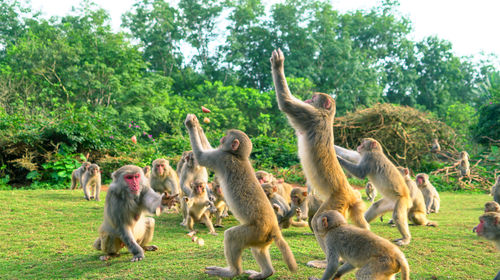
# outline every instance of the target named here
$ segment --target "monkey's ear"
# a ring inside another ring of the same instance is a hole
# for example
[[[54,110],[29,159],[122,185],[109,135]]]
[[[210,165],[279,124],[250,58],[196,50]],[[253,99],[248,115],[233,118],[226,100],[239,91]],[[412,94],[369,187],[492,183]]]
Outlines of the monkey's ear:
[[[330,99],[328,98],[327,98],[323,105],[325,109],[330,109],[332,105],[332,103]]]
[[[322,224],[324,228],[327,228],[328,226],[328,221],[327,217],[323,217],[322,220]]]
[[[307,196],[309,194],[307,192],[303,192],[302,194],[303,196]]]
[[[377,143],[378,142],[372,141],[370,145],[370,148],[373,149],[377,147]]]
[[[238,139],[234,139],[231,145],[232,150],[235,151],[237,150],[240,144],[239,140]]]
[[[409,172],[408,168],[404,168],[403,171],[404,169],[404,174],[407,175],[409,174]]]
[[[273,192],[277,192],[277,187],[278,186],[274,185],[272,187]]]

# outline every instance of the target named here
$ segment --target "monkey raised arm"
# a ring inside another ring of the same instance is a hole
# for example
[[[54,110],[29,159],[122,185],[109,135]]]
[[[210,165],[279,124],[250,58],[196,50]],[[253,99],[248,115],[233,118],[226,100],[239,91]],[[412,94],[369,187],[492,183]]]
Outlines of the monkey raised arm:
[[[200,126],[199,122],[197,118],[194,114],[188,114],[185,121],[185,125],[189,133],[191,146],[194,154],[195,158],[200,165],[207,167],[213,170],[218,163],[213,160],[220,157],[213,157],[212,154],[217,152],[217,150],[211,150],[213,149],[208,150],[203,147],[201,141],[199,133],[200,129],[198,127]]]
[[[366,161],[361,160],[358,164],[354,164],[349,161],[344,159],[341,157],[337,155],[337,157],[341,166],[354,176],[359,178],[362,179],[366,178],[369,172],[369,168],[365,162]]]
[[[212,149],[212,148],[206,136],[202,127],[198,125],[198,132],[202,147],[207,150]]]
[[[280,110],[286,113],[290,117],[302,120],[306,119],[310,119],[315,112],[315,108],[309,104],[305,103],[291,95],[290,90],[289,90],[284,72],[284,55],[280,49],[273,51],[272,55],[270,59],[272,70],[272,74],[275,87],[277,101],[279,106]]]
[[[361,154],[356,151],[347,149],[340,146],[334,145],[334,147],[336,154],[345,159],[353,163],[359,163],[361,160]]]
[[[159,194],[154,191],[149,187],[144,187],[141,194],[141,199],[142,207],[146,210],[152,214],[155,214],[158,207],[163,208],[162,203],[162,195]]]

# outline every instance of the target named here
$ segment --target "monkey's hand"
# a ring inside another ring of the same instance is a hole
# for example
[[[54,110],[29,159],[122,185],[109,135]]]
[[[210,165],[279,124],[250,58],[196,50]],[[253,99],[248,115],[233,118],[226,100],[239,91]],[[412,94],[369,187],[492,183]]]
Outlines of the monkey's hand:
[[[184,124],[188,129],[193,128],[199,126],[199,122],[196,116],[197,115],[192,114],[188,114],[186,117]]]
[[[165,192],[162,197],[162,199],[161,203],[163,207],[167,207],[169,209],[175,205],[177,203],[179,203],[178,196],[178,194],[173,195],[171,196],[167,193]]]
[[[301,218],[302,214],[302,212],[300,208],[296,208],[296,214],[299,219]]]
[[[284,67],[284,61],[285,59],[282,51],[280,50],[282,49],[277,49],[279,50],[274,50],[270,59],[272,69],[283,69]]]

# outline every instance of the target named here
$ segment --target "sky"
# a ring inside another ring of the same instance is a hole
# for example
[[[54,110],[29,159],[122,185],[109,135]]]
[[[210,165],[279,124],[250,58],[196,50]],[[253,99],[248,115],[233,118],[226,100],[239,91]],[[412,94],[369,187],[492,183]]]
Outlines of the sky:
[[[399,12],[409,18],[412,23],[413,31],[410,35],[411,39],[418,41],[428,36],[436,36],[452,43],[454,53],[459,56],[477,55],[482,52],[487,54],[492,53],[500,57],[500,0],[495,0],[400,0]],[[36,10],[41,10],[46,17],[55,16],[64,16],[70,12],[72,6],[79,6],[80,0],[31,0],[31,6]],[[121,15],[130,9],[137,0],[92,0],[111,14],[113,30],[120,30]],[[367,10],[379,4],[381,0],[331,0],[333,7],[342,12],[346,12],[358,9],[363,9]],[[273,3],[280,2],[279,0],[262,0],[263,3]]]

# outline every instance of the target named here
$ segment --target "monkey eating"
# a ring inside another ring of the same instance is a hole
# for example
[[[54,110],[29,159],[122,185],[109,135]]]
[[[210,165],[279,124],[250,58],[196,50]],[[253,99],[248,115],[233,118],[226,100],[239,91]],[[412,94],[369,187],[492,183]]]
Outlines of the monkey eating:
[[[356,273],[356,279],[393,279],[395,274],[401,271],[401,279],[410,280],[410,272],[408,263],[404,255],[398,247],[387,240],[376,235],[368,230],[352,226],[347,224],[344,217],[337,211],[330,210],[319,214],[313,225],[315,232],[323,237],[325,241],[327,259],[328,263],[322,279],[339,279],[345,274],[357,268],[360,268]],[[339,256],[344,260],[344,264],[339,268]]]
[[[101,172],[99,166],[96,164],[91,164],[88,168],[84,173],[82,177],[82,187],[84,194],[85,200],[90,200],[95,198],[96,202],[100,200],[101,180]],[[90,195],[89,192],[89,187],[90,189]]]
[[[154,230],[155,220],[149,217],[145,217],[145,212],[154,213],[159,213],[163,207],[171,207],[175,202],[176,196],[162,196],[152,190],[144,176],[143,171],[140,167],[132,165],[125,165],[112,173],[112,180],[106,197],[104,209],[104,220],[99,229],[99,236],[95,241],[93,245],[95,249],[103,251],[106,255],[100,257],[101,260],[106,261],[113,257],[118,256],[121,248],[126,247],[133,256],[131,260],[133,262],[142,260],[144,257],[144,251],[154,251],[159,248],[153,245],[149,246],[147,244],[152,241]]]
[[[87,171],[88,167],[92,164],[89,162],[83,162],[81,166],[73,171],[71,177],[71,190],[77,188],[77,184],[80,184],[80,186],[83,186],[82,181],[83,174]]]
[[[185,121],[185,125],[188,130],[193,153],[198,163],[214,171],[219,179],[229,208],[240,224],[229,229],[224,232],[224,252],[228,267],[221,267],[213,266],[205,268],[205,272],[210,275],[227,278],[232,278],[243,273],[242,264],[242,253],[244,249],[250,247],[253,255],[262,272],[246,271],[251,279],[264,279],[274,274],[269,251],[270,244],[274,241],[283,255],[284,260],[291,271],[297,271],[297,266],[294,256],[282,235],[272,207],[254,174],[254,170],[250,163],[249,158],[252,148],[252,143],[246,134],[238,130],[230,130],[221,138],[219,147],[215,149],[203,147],[201,142],[206,138],[197,118],[192,114],[188,114]]]
[[[379,142],[371,138],[365,138],[357,148],[357,152],[361,155],[360,161],[355,164],[338,156],[339,163],[351,174],[361,179],[368,178],[382,195],[384,197],[372,204],[365,214],[365,218],[369,222],[384,213],[393,209],[393,220],[402,236],[402,238],[394,240],[398,245],[406,245],[410,243],[411,237],[408,225],[407,214],[412,205],[412,201],[410,197],[410,192],[402,175],[395,166],[385,155]]]
[[[202,181],[194,181],[191,185],[192,191],[189,197],[186,201],[187,210],[188,214],[186,222],[186,226],[192,235],[194,231],[194,222],[203,222],[209,229],[209,234],[213,235],[217,235],[213,226],[212,222],[210,218],[210,213],[215,213],[216,211],[215,207],[212,201],[209,200],[207,193],[206,183]]]

